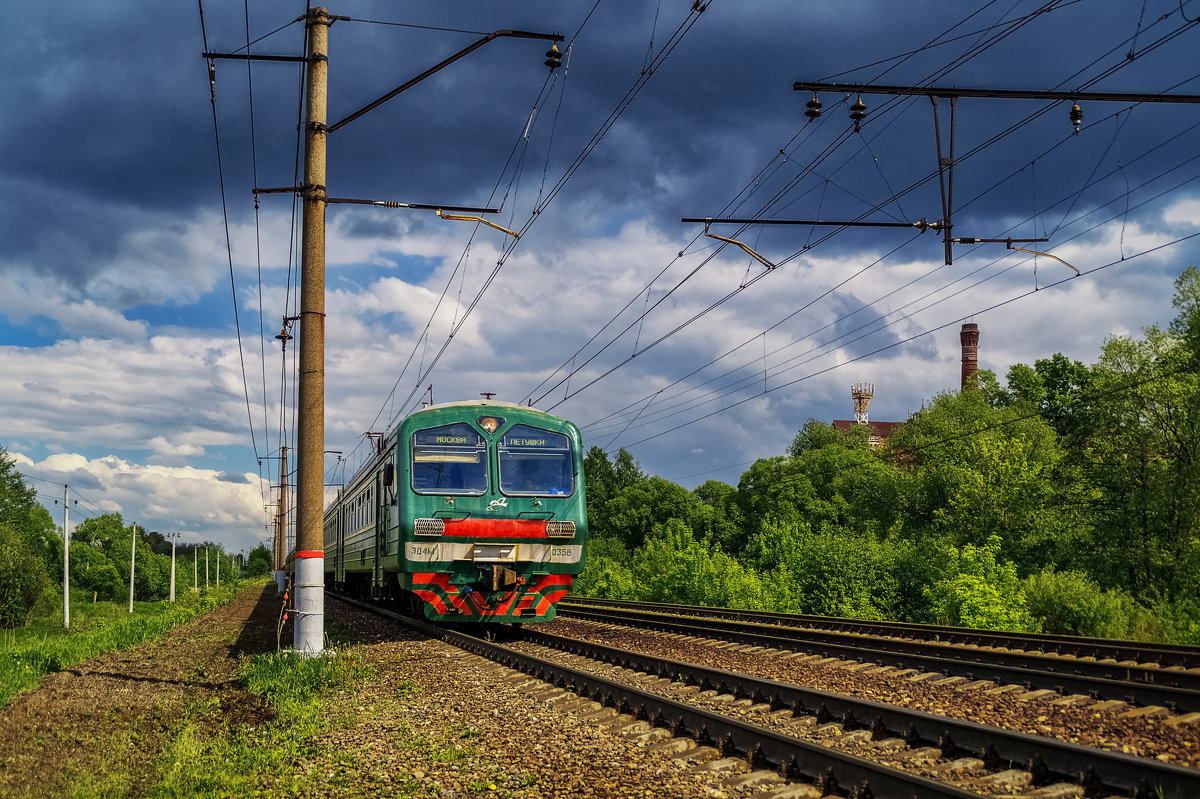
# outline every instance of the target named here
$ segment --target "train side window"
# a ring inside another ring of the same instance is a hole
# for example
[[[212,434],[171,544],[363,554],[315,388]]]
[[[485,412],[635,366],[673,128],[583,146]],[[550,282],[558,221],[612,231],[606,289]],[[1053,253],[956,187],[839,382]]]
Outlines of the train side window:
[[[574,473],[571,441],[566,435],[525,425],[514,425],[503,437],[498,447],[501,492],[511,495],[551,496],[568,496],[574,493]]]
[[[411,441],[412,473],[412,487],[415,492],[425,494],[482,495],[487,489],[488,481],[487,472],[486,441],[466,422],[415,431]]]

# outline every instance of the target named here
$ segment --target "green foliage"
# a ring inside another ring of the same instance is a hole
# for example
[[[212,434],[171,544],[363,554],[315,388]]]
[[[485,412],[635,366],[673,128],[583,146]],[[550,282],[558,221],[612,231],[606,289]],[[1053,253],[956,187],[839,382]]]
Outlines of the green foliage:
[[[1113,337],[1091,367],[1058,353],[1007,369],[1006,383],[981,370],[977,390],[939,394],[892,436],[883,452],[870,448],[865,426],[843,431],[809,418],[782,455],[757,460],[732,487],[711,481],[690,492],[659,478],[647,477],[624,450],[613,461],[595,446],[586,460],[592,544],[591,560],[576,588],[597,595],[769,606],[818,613],[1021,629],[1031,626],[1090,634],[1200,643],[1200,455],[1200,268],[1188,267],[1176,282],[1175,317],[1166,328],[1148,327],[1140,337]]]
[[[120,600],[123,596],[127,598],[128,585],[127,581],[123,582],[121,576],[108,557],[102,550],[91,544],[78,541],[72,541],[70,553],[70,571],[72,589],[81,592],[86,598],[109,602]]]
[[[899,581],[902,553],[911,546],[903,542],[880,541],[875,536],[856,534],[844,529],[827,527],[815,532],[804,523],[779,525],[767,523],[753,539],[749,548],[750,560],[765,576],[769,593],[778,609],[783,611],[869,619],[894,618],[904,605],[904,588]]]
[[[1162,635],[1149,611],[1137,604],[1129,594],[1119,590],[1105,591],[1085,574],[1074,571],[1056,572],[1049,568],[1027,577],[1023,586],[1029,612],[1040,629],[1048,633],[1115,639],[1138,640],[1154,640]]]
[[[761,579],[757,574],[717,548],[706,547],[696,540],[689,528],[680,520],[672,519],[652,532],[644,546],[634,553],[632,573],[639,599],[643,600],[750,609],[766,609],[769,605]]]
[[[239,680],[250,692],[261,696],[281,715],[295,714],[297,708],[311,703],[320,696],[362,681],[370,674],[360,655],[343,653],[331,653],[318,657],[306,657],[293,651],[286,651],[259,655],[243,663],[239,672]]]
[[[891,457],[906,470],[903,498],[905,536],[947,540],[955,546],[970,544],[981,547],[995,534],[1005,543],[1004,557],[1016,562],[1023,571],[1033,571],[1048,563],[1055,565],[1074,557],[1083,523],[1074,493],[1079,490],[1054,430],[1041,418],[1012,408],[992,408],[980,391],[941,395],[887,443]]]
[[[968,627],[1016,631],[1028,630],[1032,623],[1023,588],[1014,564],[997,560],[1002,544],[1000,536],[991,536],[983,546],[966,545],[960,549],[950,547],[947,551],[949,564],[948,575],[925,590],[937,623]]]
[[[849,449],[870,450],[870,427],[865,425],[855,425],[846,431],[840,431],[829,424],[810,417],[796,435],[788,451],[789,455],[795,458],[831,445],[837,445]]]
[[[36,605],[50,589],[51,583],[41,561],[21,534],[8,523],[0,522],[0,628],[9,629],[26,624]]]
[[[271,551],[263,544],[259,544],[250,551],[247,557],[245,566],[242,573],[247,576],[258,576],[269,573],[273,571],[273,559]]]

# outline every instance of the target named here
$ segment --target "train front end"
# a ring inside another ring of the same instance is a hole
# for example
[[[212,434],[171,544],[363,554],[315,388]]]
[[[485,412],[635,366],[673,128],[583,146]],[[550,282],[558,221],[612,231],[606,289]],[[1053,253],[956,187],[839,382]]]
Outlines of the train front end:
[[[399,587],[422,601],[426,618],[437,621],[518,623],[553,619],[556,602],[569,592],[573,577],[583,570],[587,541],[581,441],[578,429],[568,421],[516,404],[478,401],[435,405],[407,417],[397,434],[397,494],[400,524]]]

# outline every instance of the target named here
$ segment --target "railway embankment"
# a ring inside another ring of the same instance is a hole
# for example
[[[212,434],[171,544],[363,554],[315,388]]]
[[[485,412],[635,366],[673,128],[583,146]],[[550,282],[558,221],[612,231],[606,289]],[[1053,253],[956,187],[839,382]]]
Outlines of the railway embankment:
[[[439,641],[399,631],[394,625],[329,602],[329,628],[354,643],[338,649],[338,657],[354,659],[360,679],[325,691],[313,725],[292,725],[260,696],[248,690],[241,676],[245,662],[275,650],[282,601],[269,585],[244,592],[232,602],[157,639],[50,675],[0,711],[0,796],[304,796],[557,797],[740,796],[763,793],[768,787],[730,787],[731,768],[652,749],[658,737],[620,732],[616,714]]]

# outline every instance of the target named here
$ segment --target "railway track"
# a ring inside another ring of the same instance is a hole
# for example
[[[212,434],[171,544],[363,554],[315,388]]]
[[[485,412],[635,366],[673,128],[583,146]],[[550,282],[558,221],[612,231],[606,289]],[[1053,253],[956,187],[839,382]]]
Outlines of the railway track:
[[[934,642],[983,646],[1096,660],[1109,660],[1136,665],[1183,669],[1200,669],[1200,647],[1174,644],[1133,642],[1062,635],[1008,632],[948,626],[862,620],[814,615],[755,611],[664,603],[627,601],[572,596],[559,604],[559,609],[598,607],[611,607],[707,618],[717,618],[781,626],[846,632],[883,637],[906,638]]]
[[[725,755],[739,755],[762,773],[764,769],[815,788],[808,795],[847,795],[861,797],[961,797],[985,795],[1068,796],[1188,797],[1200,795],[1200,771],[1153,760],[1127,756],[838,695],[531,630],[506,646],[355,603],[359,607],[416,630],[611,707],[607,723],[643,731],[658,727],[662,737],[687,735]]]
[[[559,616],[659,630],[676,634],[719,639],[745,644],[931,672],[960,677],[1125,702],[1146,707],[1160,706],[1181,713],[1200,712],[1200,671],[1108,659],[1093,660],[1025,650],[983,648],[973,643],[952,643],[856,632],[819,629],[778,623],[773,614],[749,622],[705,612],[713,609],[672,606],[669,612],[662,606],[634,603],[580,602],[574,598],[559,604]]]

